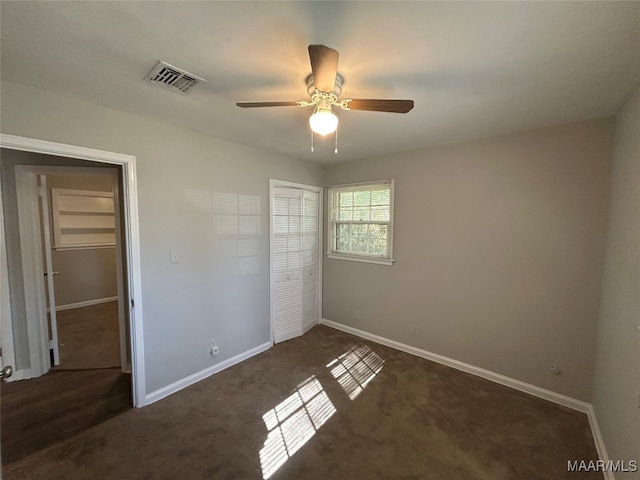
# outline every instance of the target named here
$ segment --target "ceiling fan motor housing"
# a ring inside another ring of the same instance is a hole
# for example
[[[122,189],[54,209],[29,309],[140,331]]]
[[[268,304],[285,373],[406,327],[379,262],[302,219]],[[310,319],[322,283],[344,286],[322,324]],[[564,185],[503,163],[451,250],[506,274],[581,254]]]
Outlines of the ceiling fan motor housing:
[[[334,87],[333,92],[337,98],[339,97],[342,91],[342,87],[344,82],[344,77],[340,73],[336,73],[336,78]],[[305,81],[307,88],[307,92],[312,98],[316,90],[316,88],[314,83],[313,74],[309,74],[305,79]],[[324,93],[330,93],[329,91]]]

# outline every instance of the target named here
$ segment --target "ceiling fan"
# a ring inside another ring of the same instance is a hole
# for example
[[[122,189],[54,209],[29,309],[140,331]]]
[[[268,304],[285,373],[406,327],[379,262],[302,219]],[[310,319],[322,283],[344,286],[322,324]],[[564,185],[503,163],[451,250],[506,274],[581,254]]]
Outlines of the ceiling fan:
[[[339,55],[338,51],[323,45],[309,45],[308,49],[312,73],[306,77],[307,91],[311,98],[310,101],[304,100],[289,102],[280,101],[264,102],[239,102],[235,104],[239,107],[246,108],[295,106],[300,107],[315,106],[314,111],[309,120],[310,127],[313,132],[323,136],[335,132],[338,125],[338,117],[334,114],[332,109],[334,105],[345,110],[361,110],[398,113],[407,113],[414,107],[414,100],[380,99],[348,99],[338,100],[341,93],[344,80],[343,76],[337,72]]]

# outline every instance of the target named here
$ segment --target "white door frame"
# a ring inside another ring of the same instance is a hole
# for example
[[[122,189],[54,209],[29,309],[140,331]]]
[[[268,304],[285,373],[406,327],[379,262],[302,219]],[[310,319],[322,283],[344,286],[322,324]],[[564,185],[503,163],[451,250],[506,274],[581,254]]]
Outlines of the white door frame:
[[[31,205],[35,179],[37,175],[80,176],[109,176],[113,183],[114,202],[115,238],[116,242],[115,250],[118,307],[121,368],[123,372],[131,372],[131,366],[127,354],[124,283],[122,236],[120,217],[120,199],[117,173],[111,168],[79,167],[34,165],[16,165],[16,190],[20,223],[20,238],[21,252],[33,252],[36,260],[35,267],[29,268],[25,267],[25,260],[28,256],[23,255],[23,277],[27,315],[28,332],[37,332],[38,328],[30,324],[42,319],[43,325],[42,335],[36,336],[34,344],[29,343],[30,351],[43,346],[43,335],[47,336],[44,306],[41,302],[45,295],[42,279],[44,271],[39,266],[43,264],[39,257],[42,251],[40,219]],[[31,351],[32,363],[31,376],[36,377],[48,371],[49,355],[45,354],[45,362],[39,365],[37,352]],[[57,333],[53,320],[56,312],[51,312],[53,348],[57,348]],[[45,221],[43,228],[45,238],[49,233],[49,224]],[[49,275],[49,293],[52,289],[53,278]],[[16,378],[27,378],[20,369]],[[48,194],[44,193],[43,202],[48,205]],[[27,220],[32,216],[36,216],[31,221]],[[48,353],[49,347],[44,346]]]
[[[0,148],[16,150],[97,162],[122,167],[123,187],[121,194],[124,210],[123,224],[125,232],[123,250],[127,265],[128,291],[130,302],[126,307],[128,309],[131,329],[132,390],[134,407],[144,406],[145,390],[145,380],[141,282],[140,245],[137,193],[136,162],[135,156],[52,142],[0,133]],[[0,273],[0,293],[1,303],[3,343],[12,343],[12,334],[9,330],[12,322],[10,300],[7,295],[8,273],[6,262],[6,244],[4,230],[4,212],[0,208],[0,224],[3,228],[0,234]],[[16,364],[12,346],[3,351],[3,364]],[[3,193],[0,185],[0,198]]]
[[[45,282],[47,286],[46,291],[50,308],[51,344],[49,348],[53,354],[53,365],[56,366],[60,364],[60,359],[58,331],[56,311],[55,290],[51,248],[51,234],[47,182],[47,175],[37,175],[40,179],[39,188],[42,220],[41,225],[43,246],[45,255],[44,262],[44,267],[47,277]]]
[[[318,312],[317,323],[322,317],[322,286],[323,244],[324,235],[323,234],[323,204],[323,187],[309,185],[274,179],[269,179],[269,226],[270,244],[269,248],[270,268],[269,286],[270,308],[270,340],[273,345],[275,341],[274,318],[274,301],[273,294],[274,267],[273,248],[274,242],[273,219],[273,205],[272,198],[274,193],[274,189],[278,187],[299,189],[311,191],[318,193],[318,206],[319,210],[318,215],[318,277],[317,281],[318,305]],[[302,333],[306,333],[303,329]]]

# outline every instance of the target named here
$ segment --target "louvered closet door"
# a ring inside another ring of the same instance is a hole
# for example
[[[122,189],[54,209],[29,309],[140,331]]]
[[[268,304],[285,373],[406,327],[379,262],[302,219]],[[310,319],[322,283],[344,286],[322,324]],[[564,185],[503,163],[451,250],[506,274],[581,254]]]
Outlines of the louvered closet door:
[[[273,325],[276,343],[302,335],[302,257],[303,203],[302,190],[298,189],[275,187],[272,200],[272,220],[273,236],[272,253],[273,257],[272,302]]]
[[[319,234],[318,230],[319,216],[319,193],[306,190],[303,190],[303,211],[302,254],[302,301],[303,331],[307,330],[317,323],[318,317],[318,290]]]

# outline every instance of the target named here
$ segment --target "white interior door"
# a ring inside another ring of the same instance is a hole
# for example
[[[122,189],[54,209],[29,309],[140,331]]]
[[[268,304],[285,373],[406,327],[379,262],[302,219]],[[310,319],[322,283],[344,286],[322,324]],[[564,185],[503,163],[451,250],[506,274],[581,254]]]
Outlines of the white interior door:
[[[4,217],[1,213],[4,211],[2,196],[0,191],[0,369],[6,366],[16,367],[15,360],[13,338],[13,328],[11,320],[11,302],[8,283],[8,267],[7,262]]]
[[[319,307],[318,303],[319,263],[319,192],[303,190],[302,195],[303,204],[302,237],[302,302],[303,330],[305,332],[317,324]]]
[[[43,248],[41,244],[40,192],[37,175],[31,173],[23,166],[16,166],[16,186],[20,241],[25,304],[25,313],[27,325],[27,344],[22,346],[29,350],[30,369],[21,373],[22,367],[18,365],[19,370],[15,373],[23,374],[23,378],[31,378],[41,376],[51,368],[44,282],[44,269]]]
[[[274,187],[272,198],[272,260],[273,264],[272,291],[272,308],[274,335],[275,343],[302,335],[302,195],[302,190],[290,188]]]
[[[276,343],[297,337],[317,323],[319,314],[320,269],[319,265],[320,255],[320,189],[310,190],[300,187],[272,184],[271,197],[271,310],[273,341]]]
[[[40,195],[39,194],[42,216],[42,224],[44,255],[45,264],[44,265],[44,272],[49,310],[49,321],[51,332],[51,342],[50,346],[53,351],[53,366],[60,365],[60,360],[56,311],[55,291],[54,284],[54,277],[60,273],[53,270],[51,247],[51,236],[47,182],[45,175],[39,175]]]

